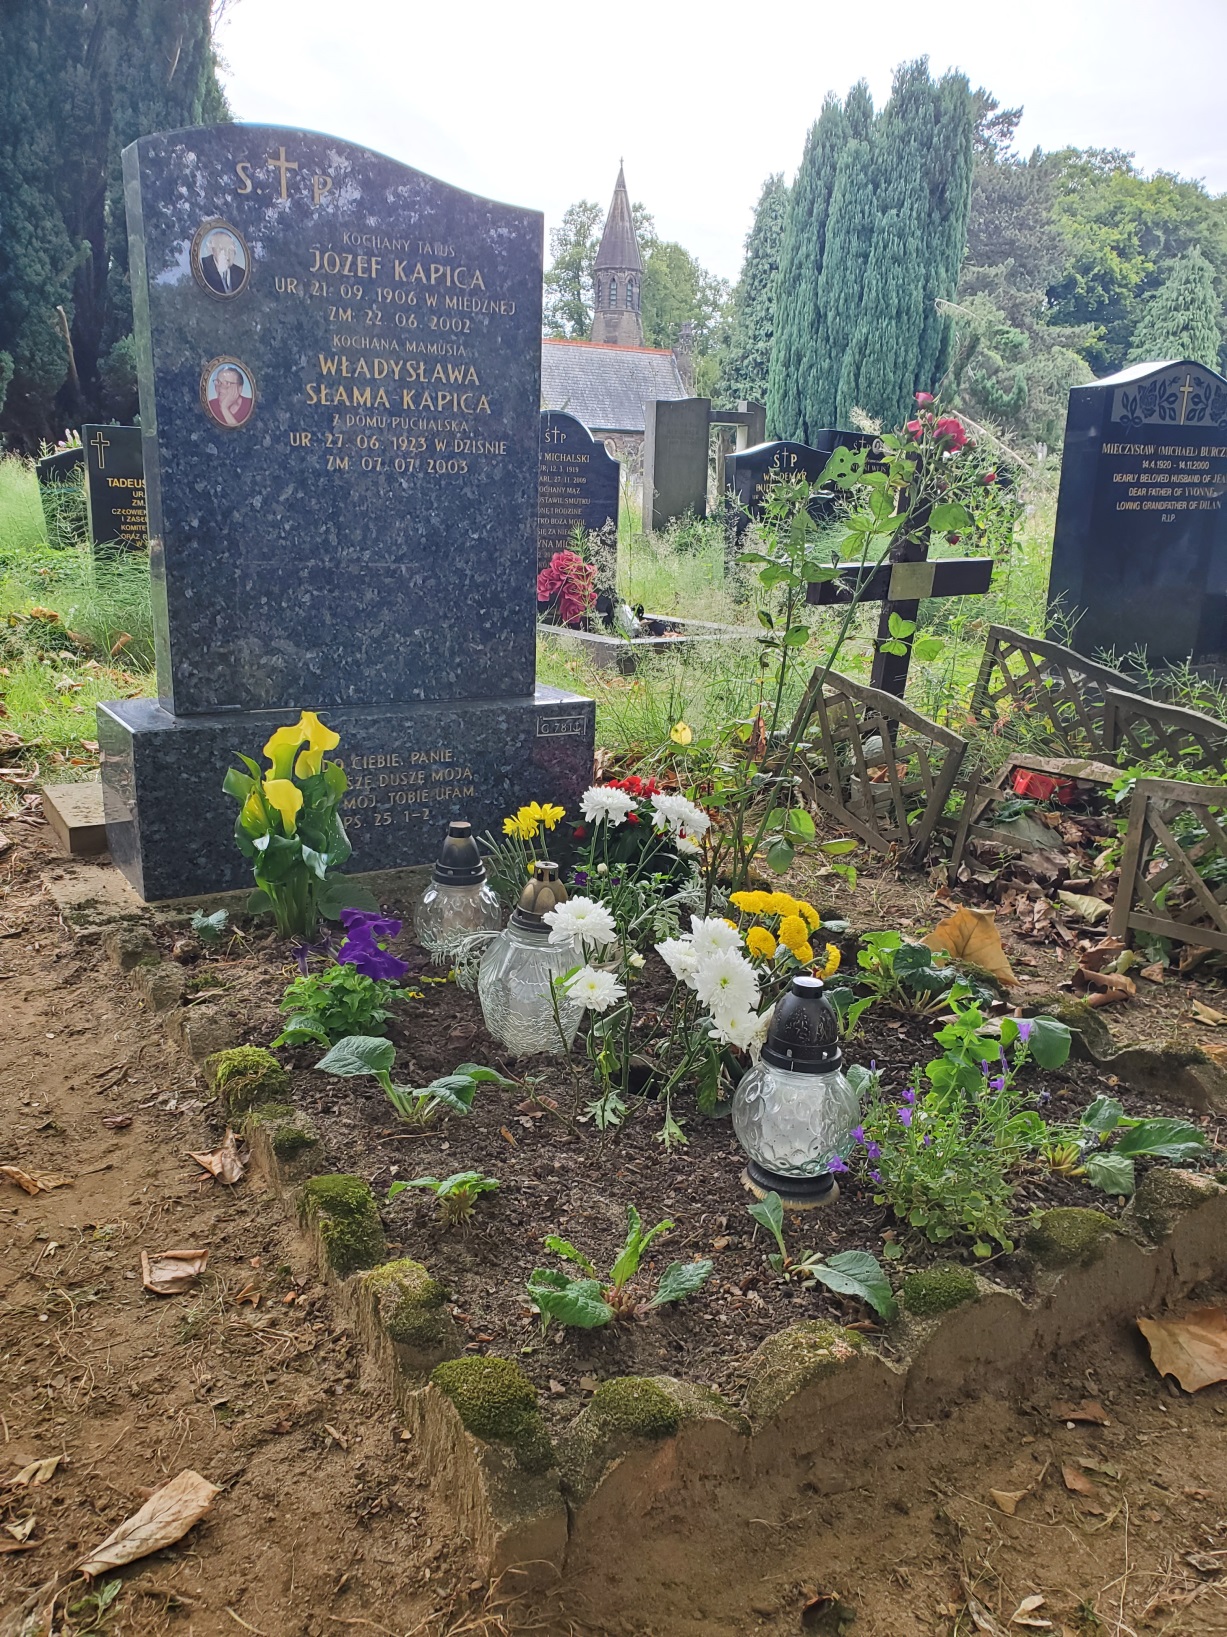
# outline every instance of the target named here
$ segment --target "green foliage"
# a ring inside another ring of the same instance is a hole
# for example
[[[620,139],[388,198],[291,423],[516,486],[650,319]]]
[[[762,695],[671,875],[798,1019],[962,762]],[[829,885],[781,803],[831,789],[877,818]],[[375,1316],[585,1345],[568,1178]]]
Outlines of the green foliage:
[[[712,1275],[712,1261],[674,1262],[665,1268],[650,1295],[633,1287],[643,1256],[654,1239],[672,1229],[674,1224],[666,1219],[645,1232],[637,1209],[627,1204],[628,1235],[604,1283],[591,1260],[570,1243],[556,1236],[547,1236],[545,1247],[581,1270],[582,1279],[548,1269],[535,1268],[525,1287],[540,1312],[544,1329],[551,1319],[575,1328],[600,1328],[614,1320],[684,1299],[702,1287]]]
[[[728,350],[723,362],[718,393],[722,402],[731,405],[743,400],[766,403],[775,319],[777,279],[789,190],[781,172],[766,178],[755,212],[754,222],[745,242],[745,257],[741,274],[732,296],[732,314]]]
[[[224,938],[229,924],[229,914],[224,908],[207,915],[198,910],[193,913],[190,924],[192,930],[205,945],[219,945]]]
[[[431,1190],[439,1206],[440,1220],[445,1227],[466,1224],[472,1217],[477,1201],[483,1194],[497,1190],[500,1185],[499,1180],[471,1170],[452,1175],[442,1180],[431,1177],[422,1177],[407,1181],[396,1181],[390,1185],[387,1195],[389,1201],[405,1190],[418,1188]]]
[[[319,972],[296,976],[286,988],[279,1008],[289,1015],[285,1028],[272,1043],[273,1047],[313,1042],[331,1046],[348,1036],[374,1036],[391,1015],[390,1006],[395,999],[410,993],[389,979],[372,979],[347,963],[340,963]]]
[[[896,1303],[888,1280],[877,1259],[868,1252],[851,1251],[825,1257],[818,1253],[806,1253],[794,1261],[788,1254],[783,1233],[783,1205],[778,1193],[771,1192],[747,1208],[751,1217],[771,1234],[779,1250],[767,1258],[773,1269],[785,1279],[795,1280],[809,1286],[819,1282],[838,1294],[850,1295],[868,1304],[881,1317],[888,1319],[896,1315]]]
[[[1217,370],[1222,339],[1221,328],[1223,305],[1215,289],[1213,269],[1198,249],[1194,247],[1168,264],[1162,285],[1144,301],[1129,353],[1129,361],[1140,362],[1191,359]]]
[[[890,101],[875,118],[866,86],[856,85],[843,106],[830,96],[810,134],[790,202],[783,235],[768,403],[773,433],[812,444],[819,429],[849,424],[853,409],[889,423],[897,421],[915,390],[933,390],[946,368],[950,324],[937,305],[953,298],[964,248],[972,173],[973,108],[967,82],[960,74],[933,81],[925,58],[898,68]]]
[[[598,248],[602,209],[594,200],[579,200],[568,207],[559,226],[550,232],[551,263],[545,274],[544,334],[551,337],[587,339],[590,334],[593,309],[592,265]]]
[[[211,0],[13,0],[5,12],[5,49],[0,58],[0,331],[12,361],[12,375],[0,420],[0,429],[32,450],[61,429],[66,418],[131,418],[136,398],[112,395],[121,383],[114,349],[131,327],[120,152],[140,134],[215,122],[226,117],[211,44]],[[71,361],[57,309],[62,309],[70,329]]]
[[[456,1115],[467,1116],[471,1112],[478,1084],[489,1083],[502,1087],[512,1084],[495,1071],[475,1064],[462,1064],[452,1074],[438,1078],[425,1088],[416,1089],[395,1085],[390,1074],[395,1058],[395,1047],[391,1041],[374,1036],[350,1036],[337,1042],[316,1065],[316,1069],[342,1077],[371,1076],[376,1079],[400,1118],[410,1125],[427,1125],[444,1109]]]
[[[948,1008],[952,1000],[970,995],[972,990],[955,967],[925,945],[906,941],[901,933],[892,929],[864,935],[857,957],[859,986],[869,989],[869,1001],[881,1001],[893,1009],[910,1013],[934,1013]],[[852,1007],[857,1003],[840,993],[839,1010],[850,1017],[853,1027]]]
[[[1051,1168],[1073,1176],[1084,1176],[1089,1184],[1113,1195],[1132,1195],[1136,1186],[1135,1159],[1139,1157],[1162,1159],[1177,1164],[1202,1157],[1209,1146],[1203,1133],[1189,1121],[1171,1117],[1139,1118],[1126,1116],[1120,1101],[1101,1095],[1084,1110],[1077,1125],[1055,1129],[1045,1156]],[[1104,1147],[1114,1135],[1117,1141],[1109,1148]]]

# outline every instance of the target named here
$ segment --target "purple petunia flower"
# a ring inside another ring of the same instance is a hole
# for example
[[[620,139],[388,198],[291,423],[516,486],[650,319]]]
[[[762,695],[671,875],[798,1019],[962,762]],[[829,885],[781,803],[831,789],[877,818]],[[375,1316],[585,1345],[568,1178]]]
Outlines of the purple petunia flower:
[[[588,875],[586,871],[576,869],[572,874],[572,884],[576,886],[586,886],[588,879]]]
[[[880,1172],[876,1170],[871,1170],[868,1175],[872,1181],[880,1184],[882,1180]]]
[[[400,934],[403,924],[401,920],[385,916],[377,912],[370,912],[352,908],[345,908],[340,911],[340,918],[348,936],[367,935],[373,941],[380,943],[392,940]]]
[[[866,1146],[866,1156],[871,1160],[876,1160],[880,1157],[881,1151],[881,1145],[874,1141],[870,1141]]]
[[[383,942],[396,937],[402,929],[403,921],[369,912],[344,909],[341,913],[346,929],[346,937],[336,955],[338,963],[349,964],[369,979],[401,982],[408,970],[408,963],[390,954],[383,946]]]
[[[828,1171],[834,1173],[845,1173],[850,1169],[845,1161],[838,1155],[833,1155],[829,1161],[827,1167]]]
[[[897,1110],[898,1117],[901,1124],[906,1127],[911,1127],[913,1116],[913,1110],[909,1107],[902,1107]]]
[[[1037,1098],[1038,1107],[1046,1107],[1051,1101],[1051,1093],[1047,1091],[1042,1091]]]
[[[865,1141],[864,1126],[859,1124],[851,1133],[852,1141],[858,1145],[863,1145]]]

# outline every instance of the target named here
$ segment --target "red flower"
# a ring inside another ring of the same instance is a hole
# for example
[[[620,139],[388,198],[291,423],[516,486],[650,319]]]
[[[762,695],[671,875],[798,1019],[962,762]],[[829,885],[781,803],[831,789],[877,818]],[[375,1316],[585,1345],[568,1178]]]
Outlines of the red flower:
[[[574,552],[554,553],[550,563],[537,575],[537,598],[542,602],[558,598],[558,618],[565,625],[576,626],[596,601],[595,579],[597,571]]]
[[[922,422],[917,418],[906,423],[905,430],[916,439],[920,439],[924,430]]]
[[[997,474],[994,469],[982,475],[982,482],[987,486],[997,482]]]
[[[938,438],[949,439],[952,452],[956,452],[964,447],[968,441],[968,435],[962,423],[954,416],[941,417],[936,421],[934,430]]]
[[[640,822],[639,816],[633,811],[627,814],[626,821],[629,824],[634,825],[638,825]]]
[[[952,545],[956,545],[960,542],[961,536],[956,533],[951,533],[947,535],[947,542]]]
[[[587,827],[582,824],[573,824],[573,834],[576,839],[581,839],[587,834]]]
[[[914,395],[916,403],[922,406],[928,406],[934,403],[934,397],[931,393],[925,392],[916,392]]]

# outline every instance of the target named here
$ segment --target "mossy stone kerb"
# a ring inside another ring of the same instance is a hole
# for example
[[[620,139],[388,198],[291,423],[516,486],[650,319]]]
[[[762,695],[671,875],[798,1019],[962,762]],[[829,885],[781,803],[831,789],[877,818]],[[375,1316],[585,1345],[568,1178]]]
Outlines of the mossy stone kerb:
[[[1042,1268],[1053,1269],[1086,1266],[1098,1259],[1113,1236],[1121,1231],[1117,1221],[1105,1213],[1090,1208],[1059,1207],[1047,1211],[1032,1219],[1024,1235],[1024,1246]]]
[[[300,1213],[303,1221],[318,1233],[323,1253],[331,1269],[340,1275],[375,1266],[386,1256],[386,1242],[373,1194],[368,1184],[357,1176],[337,1174],[314,1177],[303,1186],[300,1196]]]
[[[383,1329],[393,1342],[419,1351],[446,1347],[451,1339],[451,1327],[445,1316],[446,1289],[422,1265],[408,1257],[382,1263],[362,1276],[363,1286],[373,1297]]]
[[[207,1059],[204,1066],[208,1083],[218,1094],[226,1111],[233,1116],[263,1103],[287,1103],[290,1093],[289,1073],[274,1056],[264,1048],[252,1046],[238,1046],[218,1052]]]
[[[430,1382],[451,1400],[466,1430],[485,1442],[508,1445],[522,1470],[535,1474],[546,1470],[554,1463],[553,1449],[538,1404],[535,1389],[520,1368],[512,1361],[495,1357],[466,1357],[445,1361],[432,1371]]]
[[[781,1406],[812,1382],[853,1362],[863,1350],[864,1344],[860,1334],[824,1320],[803,1322],[769,1337],[761,1345],[750,1362],[753,1373],[747,1393],[747,1406],[753,1420],[761,1422],[775,1414]]]
[[[902,1304],[909,1314],[922,1318],[933,1317],[976,1299],[979,1290],[973,1271],[956,1263],[940,1262],[930,1267],[907,1274],[902,1287]]]

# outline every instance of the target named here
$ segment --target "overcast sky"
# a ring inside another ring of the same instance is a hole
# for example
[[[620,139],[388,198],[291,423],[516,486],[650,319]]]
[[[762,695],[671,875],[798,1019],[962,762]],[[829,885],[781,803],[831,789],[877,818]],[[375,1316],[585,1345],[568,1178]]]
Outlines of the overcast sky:
[[[947,7],[823,0],[714,0],[704,5],[668,0],[473,0],[427,5],[418,0],[233,0],[220,32],[227,92],[236,119],[311,128],[368,145],[470,191],[545,211],[549,228],[578,197],[607,201],[622,157],[631,194],[654,214],[661,236],[679,241],[713,271],[735,279],[762,179],[772,170],[794,174],[808,129],[829,89],[841,94],[863,76],[880,106],[897,62],[927,52],[936,71],[957,66],[1006,106],[1025,106],[1019,145],[1116,147],[1134,152],[1138,165],[1203,179],[1213,192],[1227,191],[1227,123],[1222,86],[1227,53],[1227,0],[1032,0]]]

